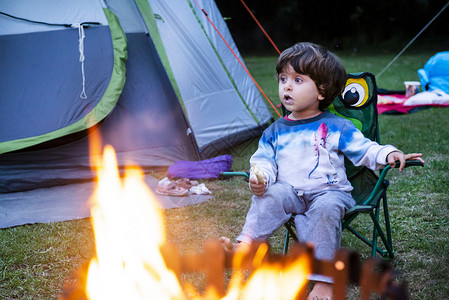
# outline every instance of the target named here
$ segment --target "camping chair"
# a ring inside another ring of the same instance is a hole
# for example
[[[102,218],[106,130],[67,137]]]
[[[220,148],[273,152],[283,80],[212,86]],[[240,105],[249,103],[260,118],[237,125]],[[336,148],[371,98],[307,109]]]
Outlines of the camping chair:
[[[385,258],[394,258],[394,252],[391,234],[390,222],[387,199],[387,190],[389,183],[385,178],[391,167],[388,165],[378,173],[364,167],[355,167],[347,158],[345,162],[347,176],[354,188],[352,195],[356,202],[355,206],[347,211],[342,221],[342,228],[348,230],[371,248],[371,256],[376,256],[376,252]],[[374,75],[366,73],[348,74],[348,79],[343,93],[335,99],[328,109],[333,113],[350,120],[367,138],[380,143],[377,107],[377,89]],[[352,225],[360,214],[369,214],[372,222],[372,239],[366,237],[356,230]],[[290,238],[297,242],[298,238],[295,232],[295,225],[292,217],[285,225],[286,229],[284,248],[284,255],[288,250]],[[249,177],[246,172],[224,172],[223,177],[235,175]],[[411,166],[424,165],[419,161],[407,161],[406,167]],[[378,237],[380,237],[383,247],[378,246]],[[383,220],[381,223],[380,214],[383,209]],[[288,113],[283,106],[284,116]]]
[[[342,221],[342,230],[346,229],[371,248],[371,257],[376,256],[376,252],[385,258],[393,258],[394,256],[387,197],[387,189],[389,185],[389,181],[385,179],[387,174],[391,167],[388,165],[378,173],[365,167],[356,167],[346,158],[345,163],[347,176],[354,189],[351,193],[356,203],[354,207],[347,211]],[[377,89],[374,75],[366,73],[348,74],[348,79],[343,93],[333,101],[329,109],[333,113],[350,120],[367,138],[380,143],[377,107]],[[368,238],[355,229],[352,225],[360,214],[369,214],[372,222],[372,238]],[[289,238],[298,241],[295,231],[293,217],[284,225],[287,229],[284,246],[284,253],[288,252]],[[423,165],[420,161],[407,161],[405,167]],[[380,237],[383,247],[378,247],[378,237]],[[383,210],[383,220],[380,219],[380,210]]]

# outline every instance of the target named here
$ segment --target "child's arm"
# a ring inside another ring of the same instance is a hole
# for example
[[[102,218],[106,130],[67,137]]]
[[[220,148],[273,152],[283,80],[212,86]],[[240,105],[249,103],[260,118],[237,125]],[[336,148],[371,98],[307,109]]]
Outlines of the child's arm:
[[[363,165],[373,170],[382,168],[388,164],[394,168],[396,161],[399,161],[399,170],[402,171],[405,167],[405,160],[418,160],[424,163],[421,157],[422,153],[412,153],[406,155],[393,146],[389,145],[381,145],[364,137],[362,133],[349,121],[347,121],[342,129],[340,140],[340,149],[348,159],[352,161],[355,166]]]
[[[387,162],[393,169],[395,166],[396,161],[400,161],[399,171],[401,171],[404,169],[406,160],[418,160],[424,163],[424,160],[420,157],[422,157],[422,153],[417,153],[405,154],[399,151],[392,151],[394,152],[390,152],[387,156]]]
[[[258,148],[255,153],[251,156],[250,161],[250,183],[249,187],[254,194],[258,196],[263,195],[266,189],[276,180],[277,170],[277,166],[275,162],[275,154],[274,150],[273,139],[268,137],[273,135],[266,131],[272,127],[269,127],[262,135],[261,139],[259,141]]]

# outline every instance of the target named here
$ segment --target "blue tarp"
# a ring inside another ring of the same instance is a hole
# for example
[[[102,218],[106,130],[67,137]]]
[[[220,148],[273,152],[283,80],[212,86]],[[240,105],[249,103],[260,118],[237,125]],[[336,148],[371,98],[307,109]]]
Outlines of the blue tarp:
[[[90,217],[90,212],[91,204],[89,200],[94,190],[94,182],[86,182],[62,186],[56,186],[29,191],[5,194],[0,194],[0,228],[6,228],[26,224],[55,222],[69,220],[80,219]],[[209,195],[198,195],[189,193],[186,197],[174,197],[157,195],[155,192],[159,181],[150,175],[145,175],[145,182],[153,192],[155,198],[161,209],[165,209],[199,204],[213,197]]]

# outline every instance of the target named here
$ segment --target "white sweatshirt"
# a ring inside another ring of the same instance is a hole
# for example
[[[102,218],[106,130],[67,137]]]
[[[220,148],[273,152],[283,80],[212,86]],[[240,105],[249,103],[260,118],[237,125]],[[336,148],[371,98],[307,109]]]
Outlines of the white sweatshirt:
[[[362,133],[348,120],[326,111],[315,117],[309,119],[293,121],[280,118],[265,130],[259,142],[258,148],[251,158],[250,163],[262,169],[267,179],[268,186],[277,181],[283,181],[289,183],[297,190],[310,191],[328,189],[337,189],[345,191],[351,191],[352,187],[346,176],[344,162],[344,155],[357,166],[363,165],[373,170],[381,168],[387,164],[386,158],[388,154],[398,149],[390,145],[383,146],[364,137]]]

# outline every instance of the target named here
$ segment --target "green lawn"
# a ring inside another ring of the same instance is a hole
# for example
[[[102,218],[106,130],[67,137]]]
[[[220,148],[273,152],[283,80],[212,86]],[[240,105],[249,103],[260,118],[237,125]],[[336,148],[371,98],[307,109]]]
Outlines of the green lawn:
[[[407,168],[401,175],[396,170],[390,171],[389,179],[391,183],[389,197],[396,257],[393,263],[407,283],[411,299],[449,299],[449,247],[448,243],[449,231],[449,175],[449,131],[447,127],[449,119],[449,108],[431,108],[407,115],[380,115],[381,138],[383,143],[395,145],[405,152],[422,152],[426,161],[426,167]],[[70,274],[90,259],[94,252],[93,236],[89,219],[56,223],[29,225],[0,230],[0,299],[55,299],[61,292],[64,283],[70,279]],[[240,178],[234,178],[227,180],[205,182],[213,192],[214,198],[198,205],[164,211],[166,219],[168,239],[176,243],[182,253],[197,253],[202,250],[203,242],[208,239],[216,239],[223,235],[235,237],[242,227],[249,204],[251,194],[245,181]],[[404,89],[402,81],[417,80],[416,70],[421,67],[433,53],[404,54],[377,82],[380,87],[390,89]],[[277,59],[273,57],[246,57],[246,62],[253,75],[271,99],[277,103],[277,85],[274,78],[274,64]],[[383,69],[394,56],[385,54],[339,53],[348,72],[368,71],[376,75]],[[257,140],[251,140],[228,151],[233,157],[233,170],[247,170],[249,157],[257,148]],[[345,232],[341,246],[356,249],[364,260],[369,254],[369,250]],[[270,241],[274,251],[281,252],[284,230],[280,229]],[[202,281],[194,276],[194,285],[201,287]],[[357,292],[353,292],[350,297],[356,297]],[[362,220],[361,226],[368,224]]]

